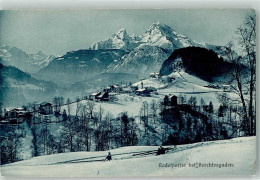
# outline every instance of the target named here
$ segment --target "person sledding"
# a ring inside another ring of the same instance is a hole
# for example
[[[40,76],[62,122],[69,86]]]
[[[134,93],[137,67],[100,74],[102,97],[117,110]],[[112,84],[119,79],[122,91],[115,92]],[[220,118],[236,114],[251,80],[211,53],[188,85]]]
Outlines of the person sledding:
[[[166,149],[161,146],[160,146],[157,151],[156,155],[158,155],[165,154],[166,150]]]
[[[105,159],[105,161],[108,160],[108,161],[112,160],[112,157],[110,152],[108,152],[108,154]]]

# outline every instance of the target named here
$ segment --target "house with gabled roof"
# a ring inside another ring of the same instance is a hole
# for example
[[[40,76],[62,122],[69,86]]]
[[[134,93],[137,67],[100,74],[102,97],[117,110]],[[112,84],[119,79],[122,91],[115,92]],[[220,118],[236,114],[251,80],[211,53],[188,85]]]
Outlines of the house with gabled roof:
[[[53,113],[53,108],[52,103],[46,102],[44,102],[40,104],[39,109],[39,113],[43,115],[49,115]]]
[[[152,72],[154,73],[150,73],[149,76],[149,77],[154,78],[159,78],[161,76],[159,72]]]
[[[100,92],[96,92],[91,94],[90,93],[89,98],[90,100],[94,100],[98,98],[97,97],[102,93]]]
[[[25,112],[24,108],[20,108],[16,107],[17,108],[6,108],[4,111],[4,118],[5,120],[10,122],[11,123],[20,123],[24,121],[26,116],[26,110]]]
[[[98,97],[97,95],[97,99],[101,101],[109,101],[109,93],[108,92],[104,92],[104,93],[99,95]]]
[[[150,96],[150,91],[149,91],[146,89],[139,89],[135,91],[136,95],[143,96]]]

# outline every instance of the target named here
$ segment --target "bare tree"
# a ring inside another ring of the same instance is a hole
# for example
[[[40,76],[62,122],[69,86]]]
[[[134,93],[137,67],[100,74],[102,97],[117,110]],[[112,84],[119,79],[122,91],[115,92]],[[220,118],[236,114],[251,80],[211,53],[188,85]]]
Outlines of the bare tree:
[[[59,113],[62,105],[64,104],[64,98],[63,97],[59,97],[55,96],[53,99],[53,102],[52,100],[54,107],[54,111]]]
[[[21,152],[19,151],[21,147],[22,139],[21,140],[22,136],[21,131],[15,131],[16,128],[12,128],[14,127],[10,128],[9,132],[7,132],[5,138],[1,140],[0,147],[1,145],[1,164],[10,163],[17,161],[20,159],[20,154]]]
[[[148,123],[148,112],[149,114],[148,109],[149,107],[147,101],[144,101],[142,105],[143,115],[143,119],[145,126],[145,133],[147,131]]]
[[[74,151],[73,145],[74,143],[74,137],[76,132],[75,131],[76,128],[75,127],[76,124],[74,119],[72,118],[74,117],[69,117],[66,122],[65,120],[63,123],[63,127],[62,128],[61,135],[64,140],[68,146],[68,147],[70,150],[70,152]]]
[[[109,111],[105,116],[105,121],[107,122],[108,128],[108,150],[111,146],[111,143],[113,135],[113,126],[112,122],[113,116]]]
[[[70,118],[71,110],[71,102],[69,98],[67,100],[67,106],[68,114],[68,118]]]
[[[249,83],[248,81],[249,87],[248,87],[249,95],[248,114],[250,126],[249,129],[249,134],[251,135],[255,135],[254,121],[253,110],[253,101],[257,99],[254,98],[255,94],[256,78],[256,18],[255,14],[252,14],[247,16],[243,25],[238,28],[237,33],[239,37],[238,40],[239,45],[241,46],[246,55],[247,64],[249,65]]]
[[[163,103],[163,101],[159,100],[158,99],[157,105],[158,103],[158,107],[160,112],[159,113],[161,120],[162,123],[164,118],[164,113],[165,107]]]
[[[247,111],[245,98],[244,93],[244,86],[245,82],[244,81],[245,77],[243,75],[243,70],[241,64],[241,56],[237,57],[235,55],[233,50],[234,46],[234,45],[231,41],[227,46],[227,47],[224,51],[228,58],[232,63],[234,66],[234,72],[233,70],[230,74],[229,72],[231,78],[230,81],[231,84],[233,81],[237,82],[236,83],[236,85],[230,84],[230,89],[232,92],[238,95],[239,99],[235,99],[232,101],[236,101],[241,103],[243,108],[243,122],[244,122],[246,127],[248,128],[248,124]]]
[[[54,97],[52,103],[53,101],[54,111],[57,112],[58,110],[58,97],[54,96],[56,97]]]
[[[232,42],[228,43],[225,53],[234,66],[234,70],[231,74],[231,81],[235,81],[237,85],[231,85],[231,90],[238,95],[239,99],[234,100],[242,104],[243,112],[243,119],[242,124],[249,135],[255,135],[255,125],[254,121],[255,117],[253,113],[254,105],[253,101],[257,102],[255,97],[256,93],[255,91],[256,81],[256,25],[255,14],[251,15],[248,15],[245,20],[243,25],[238,28],[236,33],[238,36],[237,41],[238,39],[238,44],[242,49],[243,56],[236,57],[234,51],[233,52],[234,46]],[[246,60],[249,71],[245,70],[244,71],[242,59]],[[249,94],[249,101],[247,101],[247,94]]]
[[[155,120],[157,112],[158,107],[156,101],[153,99],[150,104],[150,108],[152,112],[154,122],[153,120],[154,125],[155,124]]]
[[[84,140],[86,148],[86,151],[89,151],[90,149],[90,121],[88,117],[87,107],[88,106],[84,105],[81,110],[81,114],[82,122],[83,130],[82,130],[84,134]]]
[[[90,114],[90,118],[93,119],[93,114],[95,103],[92,101],[88,100],[87,103],[87,107]]]
[[[77,101],[76,106],[76,116],[78,116],[81,108],[82,108],[82,104],[81,104],[79,99],[76,99],[76,103]]]
[[[100,122],[102,119],[102,115],[103,117],[104,110],[100,104],[98,113],[99,119]]]

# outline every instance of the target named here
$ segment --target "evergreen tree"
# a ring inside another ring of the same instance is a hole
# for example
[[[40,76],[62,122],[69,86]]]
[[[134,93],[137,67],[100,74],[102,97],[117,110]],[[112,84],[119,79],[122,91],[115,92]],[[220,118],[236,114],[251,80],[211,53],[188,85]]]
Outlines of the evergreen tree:
[[[210,100],[208,112],[212,114],[214,111],[213,104]]]

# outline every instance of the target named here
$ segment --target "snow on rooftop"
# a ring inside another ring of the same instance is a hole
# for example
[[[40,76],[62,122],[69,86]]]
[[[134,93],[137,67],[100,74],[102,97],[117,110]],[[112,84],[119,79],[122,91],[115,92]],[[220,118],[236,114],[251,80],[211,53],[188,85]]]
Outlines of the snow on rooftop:
[[[147,89],[139,89],[135,91],[139,92],[142,92],[146,90]]]
[[[159,75],[159,72],[152,72],[154,73],[150,73],[150,75]]]
[[[9,107],[11,108],[6,108],[6,111],[11,111],[16,110],[21,111],[25,110],[23,108],[13,107]]]
[[[94,93],[90,94],[93,96],[94,96],[98,95],[100,92],[96,92]]]

